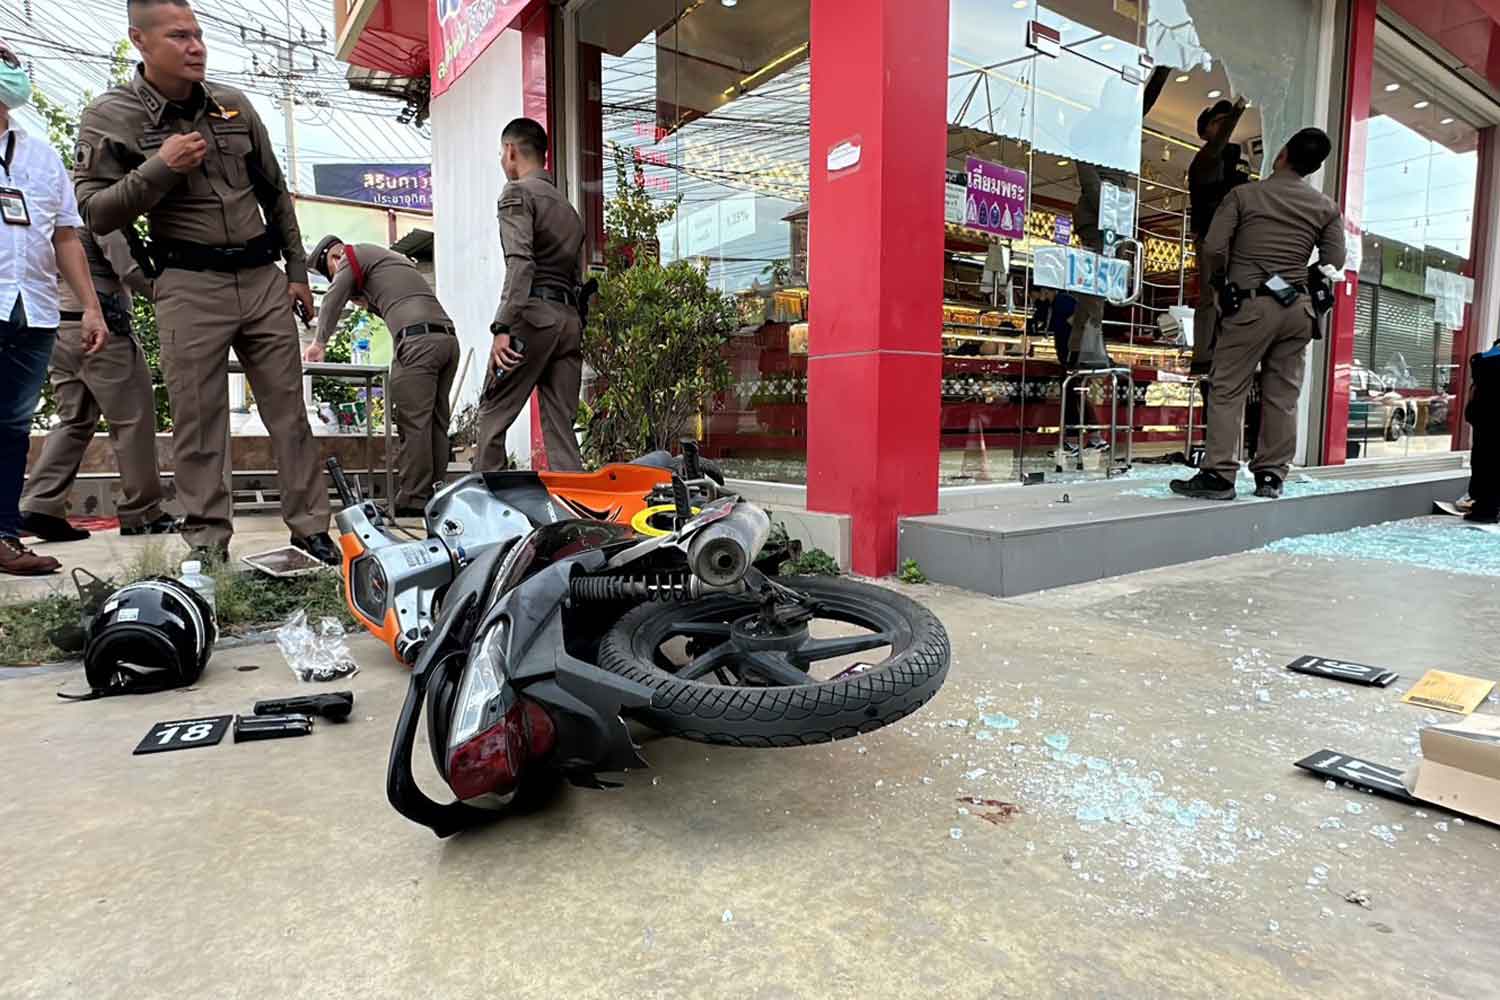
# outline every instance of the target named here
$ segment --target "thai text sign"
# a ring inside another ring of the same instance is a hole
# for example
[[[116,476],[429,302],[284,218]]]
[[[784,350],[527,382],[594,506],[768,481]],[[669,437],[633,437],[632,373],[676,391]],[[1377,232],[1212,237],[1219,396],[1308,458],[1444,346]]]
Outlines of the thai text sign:
[[[362,202],[389,208],[420,211],[432,211],[432,186],[431,167],[427,164],[374,164],[348,163],[344,164],[315,164],[314,169],[315,191],[318,195]]]
[[[967,191],[964,225],[969,228],[1016,240],[1024,239],[1028,180],[1026,172],[969,156],[966,166]]]
[[[531,4],[527,0],[432,0],[429,22],[429,41],[431,53],[431,96],[436,97],[444,93],[505,29],[509,27]]]

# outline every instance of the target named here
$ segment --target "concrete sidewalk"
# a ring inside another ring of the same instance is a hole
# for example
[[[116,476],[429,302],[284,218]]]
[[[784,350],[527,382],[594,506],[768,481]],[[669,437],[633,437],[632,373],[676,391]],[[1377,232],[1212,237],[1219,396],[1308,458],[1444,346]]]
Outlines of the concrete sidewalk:
[[[273,646],[224,651],[193,690],[72,705],[53,696],[78,675],[51,673],[0,683],[0,739],[9,778],[0,809],[0,997],[438,997],[1355,997],[1500,995],[1494,943],[1500,933],[1500,831],[1322,784],[1290,764],[1325,745],[1405,766],[1425,712],[1398,704],[1400,692],[1432,665],[1496,678],[1497,580],[1384,564],[1251,553],[1005,601],[934,587],[912,588],[948,625],[956,653],[950,681],[934,703],[901,724],[852,742],[793,751],[721,750],[660,738],[644,746],[652,767],[613,793],[568,790],[544,812],[442,842],[400,818],[384,801],[385,754],[406,678],[376,642],[357,639],[356,719],[300,739],[133,757],[130,752],[155,720],[248,710],[254,699],[298,690]],[[1282,664],[1307,651],[1401,670],[1391,690],[1365,689],[1284,673]],[[1368,894],[1370,909],[1344,901],[1350,891]],[[423,739],[417,762],[432,777]]]
[[[39,553],[54,557],[63,564],[61,572],[45,577],[19,577],[0,574],[0,602],[33,600],[55,593],[77,596],[70,573],[74,567],[81,567],[99,576],[107,578],[133,564],[149,551],[167,553],[174,561],[187,559],[189,547],[181,535],[122,536],[116,528],[94,532],[87,540],[63,543],[45,543],[33,538],[24,540]],[[235,532],[231,544],[231,557],[235,559],[289,544],[290,533],[278,515],[240,515],[235,518]],[[331,525],[329,534],[336,540],[339,532]]]

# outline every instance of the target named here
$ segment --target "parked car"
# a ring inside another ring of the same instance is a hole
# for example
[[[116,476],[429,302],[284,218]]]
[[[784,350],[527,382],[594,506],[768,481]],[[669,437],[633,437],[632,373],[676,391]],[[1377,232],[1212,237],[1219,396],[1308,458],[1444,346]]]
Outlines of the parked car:
[[[1359,457],[1366,442],[1373,439],[1395,442],[1414,430],[1417,422],[1417,408],[1416,401],[1399,393],[1389,378],[1368,368],[1356,360],[1351,367],[1348,430],[1348,456]]]

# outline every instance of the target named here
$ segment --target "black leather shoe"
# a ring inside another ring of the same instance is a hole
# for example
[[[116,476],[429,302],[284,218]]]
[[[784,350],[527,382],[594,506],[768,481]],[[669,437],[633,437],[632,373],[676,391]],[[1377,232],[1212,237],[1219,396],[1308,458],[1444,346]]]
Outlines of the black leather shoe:
[[[1200,499],[1223,500],[1234,500],[1237,496],[1234,484],[1216,473],[1206,470],[1201,470],[1191,480],[1173,480],[1169,486],[1175,494]]]
[[[1256,472],[1255,477],[1256,483],[1255,496],[1263,498],[1276,499],[1281,497],[1283,492],[1283,479],[1267,472]]]
[[[327,532],[320,532],[313,535],[304,537],[293,536],[290,543],[327,565],[336,566],[342,564],[342,554]]]
[[[229,551],[227,545],[197,545],[190,548],[188,559],[199,561],[206,568],[213,566],[221,566],[229,561]]]
[[[140,525],[128,527],[122,524],[120,530],[121,536],[133,536],[167,534],[176,534],[179,530],[179,523],[173,516],[164,513],[155,519]]]
[[[20,521],[22,530],[48,542],[63,542],[83,540],[90,537],[89,531],[75,527],[63,518],[32,512],[23,512]]]

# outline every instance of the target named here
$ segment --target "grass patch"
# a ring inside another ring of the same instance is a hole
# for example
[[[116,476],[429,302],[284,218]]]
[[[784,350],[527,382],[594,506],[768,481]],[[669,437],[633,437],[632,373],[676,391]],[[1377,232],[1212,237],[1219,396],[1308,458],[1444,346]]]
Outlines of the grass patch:
[[[841,571],[837,563],[831,555],[818,547],[801,551],[795,557],[784,562],[780,569],[780,575],[787,576],[817,575],[822,576],[840,576]]]
[[[898,572],[898,579],[907,584],[924,584],[928,582],[927,577],[915,559],[907,559],[901,565]]]
[[[299,609],[305,609],[310,622],[326,616],[336,618],[347,628],[354,624],[343,597],[341,576],[332,570],[288,579],[273,578],[225,565],[208,567],[206,571],[215,581],[215,602],[222,635],[242,634],[278,626]],[[37,600],[0,604],[0,648],[6,665],[28,665],[56,661],[67,656],[48,637],[56,630],[79,624],[80,606],[76,595],[53,594]],[[154,576],[177,576],[181,560],[161,547],[149,547],[130,565],[108,579],[115,586]]]

